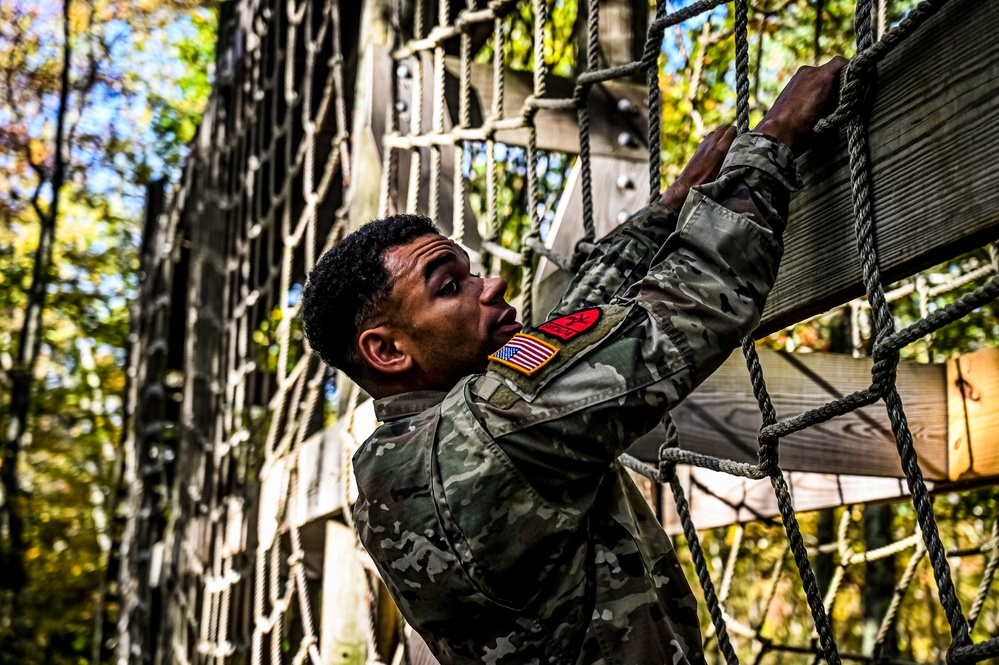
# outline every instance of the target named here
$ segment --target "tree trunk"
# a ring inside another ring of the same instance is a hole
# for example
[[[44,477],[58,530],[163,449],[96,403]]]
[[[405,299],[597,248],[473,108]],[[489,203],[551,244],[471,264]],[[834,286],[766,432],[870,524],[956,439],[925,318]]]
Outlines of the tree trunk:
[[[68,104],[71,49],[69,21],[69,0],[65,0],[63,8],[63,58],[53,168],[49,174],[40,165],[35,168],[39,175],[39,184],[31,201],[40,220],[39,239],[22,327],[19,334],[17,357],[11,375],[11,396],[9,416],[0,457],[0,565],[4,572],[0,579],[0,587],[14,592],[14,606],[16,612],[17,598],[26,581],[22,549],[22,524],[18,498],[20,493],[17,469],[18,459],[31,409],[33,377],[42,341],[42,322],[61,192],[65,177],[67,147],[65,143],[65,121]],[[38,201],[43,184],[51,185],[52,199],[45,211]]]
[[[870,654],[874,646],[874,642],[895,590],[896,582],[896,572],[895,555],[880,559],[866,562],[866,577],[862,595],[864,624],[863,641],[863,654]],[[891,544],[891,527],[894,513],[891,504],[872,504],[864,507],[863,522],[865,548],[869,551]],[[894,627],[886,634],[881,654],[885,658],[890,659],[898,656],[898,642],[897,631]]]

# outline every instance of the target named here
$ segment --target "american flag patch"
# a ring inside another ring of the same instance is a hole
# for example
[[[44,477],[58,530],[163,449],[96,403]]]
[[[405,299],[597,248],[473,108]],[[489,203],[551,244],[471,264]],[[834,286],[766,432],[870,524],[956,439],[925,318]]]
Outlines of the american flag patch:
[[[530,335],[518,333],[503,347],[494,353],[489,358],[526,374],[531,375],[555,357],[559,351],[556,347]]]

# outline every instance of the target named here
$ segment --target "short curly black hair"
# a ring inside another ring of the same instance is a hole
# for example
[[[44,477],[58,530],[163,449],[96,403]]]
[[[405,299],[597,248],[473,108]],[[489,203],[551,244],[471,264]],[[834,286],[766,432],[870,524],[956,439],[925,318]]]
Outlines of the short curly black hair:
[[[311,272],[302,296],[302,310],[305,334],[311,347],[324,362],[343,371],[355,381],[364,375],[364,366],[357,347],[358,338],[365,326],[380,309],[391,291],[392,286],[384,261],[384,255],[391,248],[405,244],[419,236],[440,232],[431,219],[419,215],[399,214],[367,223],[340,241],[321,258]]]

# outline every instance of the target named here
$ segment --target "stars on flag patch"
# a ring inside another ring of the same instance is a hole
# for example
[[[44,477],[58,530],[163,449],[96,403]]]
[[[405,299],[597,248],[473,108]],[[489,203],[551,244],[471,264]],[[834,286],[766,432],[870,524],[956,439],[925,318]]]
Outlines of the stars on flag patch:
[[[546,364],[558,354],[559,350],[550,344],[530,335],[518,333],[503,347],[488,357],[489,359],[510,367],[527,375],[531,375]]]

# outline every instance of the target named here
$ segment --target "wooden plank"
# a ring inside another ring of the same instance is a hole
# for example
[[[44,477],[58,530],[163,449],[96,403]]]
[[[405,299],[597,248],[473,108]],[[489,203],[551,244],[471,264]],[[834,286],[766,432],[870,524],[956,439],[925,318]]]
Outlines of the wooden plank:
[[[757,436],[762,420],[742,354],[737,351],[672,413],[684,449],[731,460],[751,462],[757,461]],[[895,442],[883,403],[879,402],[788,436],[780,442],[780,462],[782,470],[887,477],[903,477]],[[766,382],[779,418],[786,418],[816,408],[869,385],[872,359],[836,354],[787,354],[759,349]],[[897,382],[923,473],[927,479],[947,479],[947,405],[944,366],[902,362],[899,367]],[[661,426],[635,444],[633,454],[642,459],[657,460],[659,444],[665,439]]]
[[[999,43],[993,37],[999,29],[999,3],[953,0],[880,63],[868,119],[876,235],[882,276],[887,284],[995,239],[999,232],[999,188],[994,186],[994,167],[999,149]],[[784,261],[759,332],[761,336],[863,294],[861,265],[856,245],[845,134],[841,130],[831,145],[803,156],[798,165],[806,186],[793,197]]]
[[[380,177],[371,177],[380,173],[381,138],[384,131],[385,105],[391,91],[390,83],[393,73],[388,47],[392,34],[387,0],[366,0],[362,7],[356,51],[358,59],[354,84],[354,101],[350,123],[353,140],[351,179],[353,183],[351,203],[348,213],[348,230],[354,230],[377,216]]]
[[[630,211],[641,207],[649,199],[649,183],[646,165],[640,162],[608,156],[594,156],[591,160],[592,181],[594,186],[594,223],[597,237],[603,237],[627,218]],[[579,240],[583,238],[582,215],[582,184],[578,162],[571,173],[561,196],[546,244],[564,256],[571,256]],[[535,311],[539,323],[558,302],[570,280],[571,275],[543,257],[540,262],[535,283]]]
[[[647,87],[626,82],[609,82],[594,86],[589,97],[591,116],[591,154],[606,155],[648,163],[647,128],[648,118]],[[540,110],[536,116],[538,148],[575,154],[579,152],[578,116],[575,110]],[[491,114],[494,95],[492,65],[473,63],[471,72],[473,92],[473,125],[481,126],[481,120]],[[504,112],[507,119],[519,117],[525,100],[533,93],[533,78],[530,72],[507,70],[505,74]],[[555,99],[572,99],[574,90],[574,80],[550,75],[547,79],[547,97]],[[504,130],[496,131],[495,139],[506,144],[526,146],[528,137],[527,129]],[[450,57],[445,61],[448,72],[456,77],[459,72],[459,59]],[[620,100],[625,100],[629,111],[618,110]]]
[[[752,521],[779,518],[780,512],[770,479],[751,480],[705,469],[682,466],[676,470],[690,507],[692,520],[697,529],[705,529]],[[806,512],[845,505],[905,499],[909,494],[902,479],[809,473],[785,473],[795,512]],[[672,493],[668,488],[664,491],[663,526],[669,534],[681,533],[682,529]],[[932,489],[933,483],[927,485]]]
[[[601,0],[599,8],[599,40],[603,62],[610,66],[622,65],[643,59],[649,14],[649,9],[646,3],[632,0]],[[584,58],[585,50],[585,42],[581,42],[580,59]],[[585,13],[585,3],[579,3],[579,9]],[[639,77],[644,78],[640,73]]]
[[[297,511],[292,517],[299,526],[339,515],[346,504],[352,503],[356,496],[356,489],[351,474],[345,472],[347,460],[374,430],[376,425],[372,399],[368,399],[358,404],[352,415],[346,414],[331,426],[304,441],[300,448],[297,459],[298,484]]]
[[[947,363],[947,381],[949,416],[949,478],[954,481],[966,481],[999,476],[999,348],[991,348],[962,356]]]
[[[999,43],[990,37],[999,30],[999,3],[952,0],[936,16],[887,57],[879,66],[868,116],[876,235],[882,276],[887,284],[986,243],[999,236],[999,192],[988,173],[999,147]],[[856,243],[845,133],[841,131],[798,160],[805,187],[793,195],[783,263],[757,335],[762,336],[864,294],[861,266]],[[554,134],[572,133],[547,116],[539,116],[540,135]],[[514,86],[519,101],[530,91],[527,82]],[[578,212],[559,232],[580,224]],[[552,287],[569,281],[568,275],[552,281]],[[559,294],[551,294],[545,302],[557,301]],[[637,103],[646,111],[644,96]]]
[[[323,575],[323,588],[321,622],[321,650],[323,665],[362,665],[367,662],[368,594],[366,574],[357,554],[357,543],[352,529],[336,521],[327,521]]]

